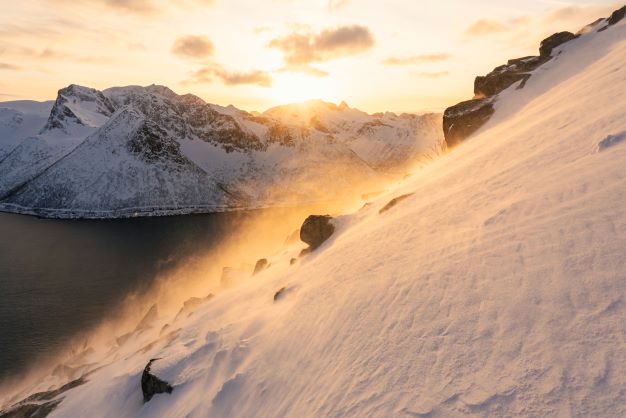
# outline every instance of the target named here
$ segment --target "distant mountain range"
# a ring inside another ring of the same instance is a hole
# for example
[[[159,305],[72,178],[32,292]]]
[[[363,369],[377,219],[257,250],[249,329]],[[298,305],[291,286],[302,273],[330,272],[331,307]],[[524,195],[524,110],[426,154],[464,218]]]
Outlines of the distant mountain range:
[[[16,101],[0,103],[0,210],[49,217],[72,218],[101,218],[195,213],[312,203],[362,191],[361,186],[399,173],[418,158],[433,158],[444,146],[441,114],[422,115],[383,113],[371,115],[348,106],[316,101],[273,108],[263,113],[248,113],[232,106],[224,107],[207,103],[193,95],[178,95],[164,85],[116,87],[101,91],[76,85],[60,89],[55,102]]]

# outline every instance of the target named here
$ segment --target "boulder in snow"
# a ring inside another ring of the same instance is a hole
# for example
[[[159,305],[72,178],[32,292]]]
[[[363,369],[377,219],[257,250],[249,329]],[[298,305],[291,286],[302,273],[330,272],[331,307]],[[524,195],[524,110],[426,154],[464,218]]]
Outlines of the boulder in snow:
[[[160,379],[151,373],[150,372],[152,363],[158,360],[158,358],[154,359],[151,359],[145,367],[143,373],[142,372],[141,385],[144,399],[144,403],[150,401],[155,394],[166,393],[172,393],[173,387],[167,382]]]
[[[311,215],[306,219],[301,228],[300,233],[300,239],[309,245],[312,250],[316,249],[334,233],[335,228],[333,224],[331,223],[332,217],[328,215]]]

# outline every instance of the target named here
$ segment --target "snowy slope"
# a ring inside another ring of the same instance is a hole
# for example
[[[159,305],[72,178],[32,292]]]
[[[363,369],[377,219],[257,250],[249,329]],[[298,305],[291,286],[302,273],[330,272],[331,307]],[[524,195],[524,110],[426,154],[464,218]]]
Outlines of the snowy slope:
[[[75,217],[100,218],[140,215],[161,215],[300,204],[359,195],[374,184],[405,173],[408,166],[423,158],[431,158],[440,152],[443,142],[440,115],[373,115],[323,102],[313,102],[273,109],[259,116],[233,108],[208,104],[193,95],[178,95],[164,86],[140,86],[115,87],[103,91],[72,85],[60,91],[45,125],[36,135],[20,137],[23,130],[12,128],[14,110],[7,110],[6,138],[1,139],[6,156],[0,160],[0,210],[50,217]],[[119,137],[111,138],[112,126],[116,127]],[[293,117],[294,112],[307,115],[306,119]],[[190,175],[183,166],[195,173]]]
[[[355,213],[335,219],[336,234],[317,251],[290,267],[289,259],[303,247],[296,245],[272,259],[270,269],[204,303],[189,316],[162,315],[150,329],[135,332],[125,343],[104,346],[73,361],[84,370],[95,370],[84,384],[65,392],[51,417],[91,416],[96,417],[321,417],[458,417],[463,416],[626,417],[626,205],[626,71],[626,21],[600,33],[595,30],[563,46],[561,55],[532,76],[523,92],[513,87],[500,96],[494,117],[478,134]],[[143,403],[139,384],[142,367],[153,357],[162,357],[152,371],[174,385],[174,392]],[[393,197],[414,193],[383,214],[379,212]],[[52,376],[30,391],[50,387]],[[273,302],[274,292],[286,286],[283,297]]]
[[[14,101],[8,102],[0,103],[0,161],[15,148],[22,139],[38,134],[48,117],[52,107],[52,102]]]

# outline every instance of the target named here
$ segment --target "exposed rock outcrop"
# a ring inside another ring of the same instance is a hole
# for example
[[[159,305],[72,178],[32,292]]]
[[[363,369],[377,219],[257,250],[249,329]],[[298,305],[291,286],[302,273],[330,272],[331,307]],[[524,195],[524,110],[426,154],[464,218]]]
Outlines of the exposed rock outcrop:
[[[160,379],[151,373],[151,367],[152,363],[158,360],[158,358],[154,359],[151,359],[145,367],[143,373],[142,372],[141,384],[144,400],[146,402],[150,401],[155,394],[166,393],[172,393],[173,387],[167,382]]]
[[[474,133],[490,119],[494,112],[494,104],[498,94],[507,89],[516,83],[521,82],[517,89],[523,88],[534,70],[549,61],[552,57],[552,53],[555,48],[580,36],[569,32],[559,32],[543,40],[540,46],[540,55],[524,57],[510,60],[504,65],[497,67],[487,75],[476,77],[474,84],[474,99],[462,102],[447,109],[444,113],[443,123],[445,140],[448,147],[453,147]]]
[[[565,31],[556,33],[545,39],[541,42],[540,49],[540,57],[550,57],[552,53],[553,49],[563,44],[579,37],[579,35],[576,35],[570,32]]]
[[[455,146],[475,132],[488,121],[495,111],[493,104],[493,100],[489,98],[483,99],[475,99],[462,102],[445,110],[443,121],[443,127],[447,145],[449,147]]]
[[[530,72],[534,70],[547,61],[550,57],[542,56],[530,56],[521,58],[509,60],[507,64],[497,67],[491,72],[485,76],[480,76],[476,77],[474,85],[474,93],[476,98],[488,97],[492,97],[511,86],[513,84],[530,76]]]
[[[608,27],[614,25],[619,22],[626,17],[626,6],[623,7],[613,12],[609,18],[607,20],[607,26],[603,27],[600,31],[606,30]]]
[[[309,245],[311,250],[315,250],[333,234],[335,229],[334,225],[331,223],[332,217],[328,215],[311,215],[304,222],[300,230],[300,239]]]

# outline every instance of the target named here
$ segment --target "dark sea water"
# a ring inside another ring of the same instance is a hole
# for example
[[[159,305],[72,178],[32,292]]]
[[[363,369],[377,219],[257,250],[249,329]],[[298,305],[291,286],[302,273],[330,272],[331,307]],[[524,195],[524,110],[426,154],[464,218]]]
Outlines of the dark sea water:
[[[176,265],[195,252],[215,247],[239,224],[254,216],[254,211],[216,214],[100,221],[84,220],[47,220],[26,216],[0,213],[0,378],[15,375],[28,367],[29,362],[61,347],[72,335],[96,325],[119,306],[120,301],[131,292],[149,288],[159,271]]]

